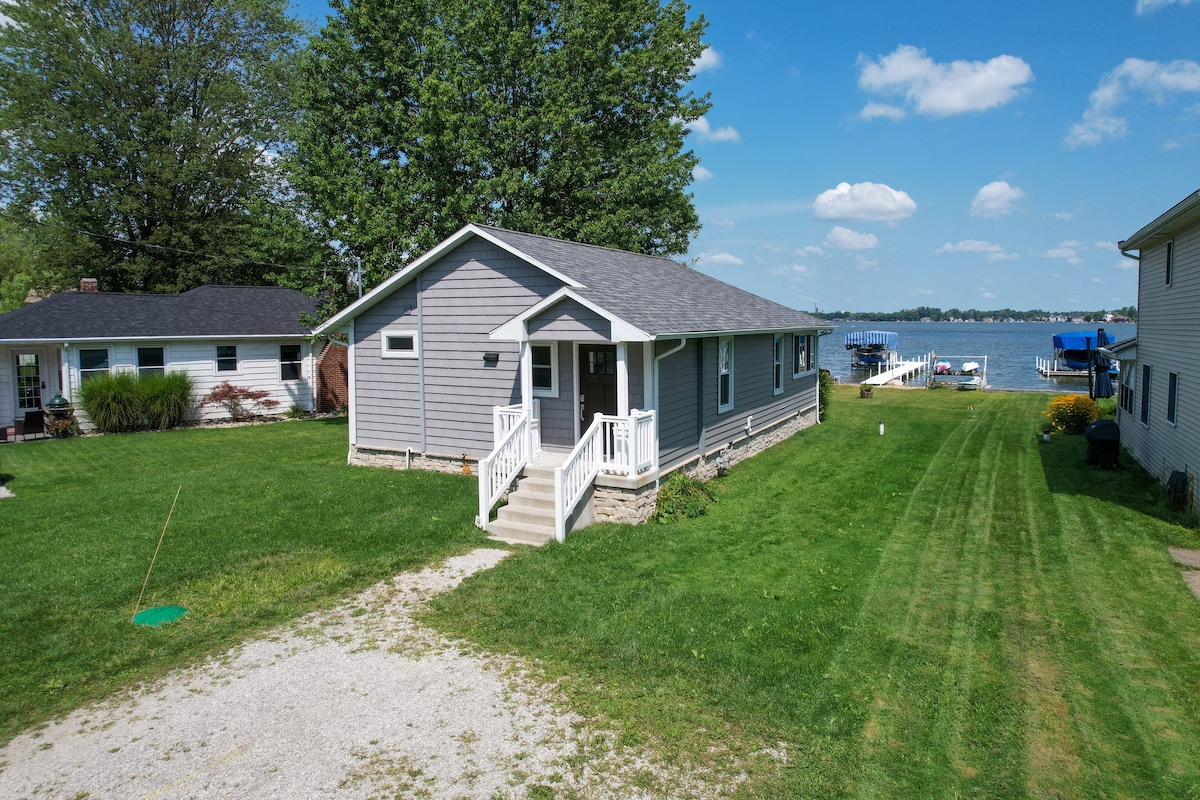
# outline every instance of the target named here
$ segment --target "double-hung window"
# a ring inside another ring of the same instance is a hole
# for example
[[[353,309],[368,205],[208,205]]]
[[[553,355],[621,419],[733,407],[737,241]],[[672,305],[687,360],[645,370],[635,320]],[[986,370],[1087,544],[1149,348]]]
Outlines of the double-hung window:
[[[97,376],[108,374],[109,370],[109,356],[107,348],[85,348],[78,351],[78,357],[81,383]]]
[[[1169,287],[1173,281],[1173,241],[1166,242],[1165,265],[1165,285]]]
[[[280,380],[285,381],[297,381],[302,379],[302,368],[301,345],[297,344],[280,344]]]
[[[1168,374],[1168,391],[1167,398],[1166,419],[1168,423],[1175,425],[1177,417],[1178,383],[1178,374],[1173,372]]]
[[[718,343],[718,412],[723,412],[733,408],[734,400],[734,343],[732,338],[719,338]]]
[[[532,368],[532,384],[535,396],[552,397],[558,397],[558,348],[557,343],[544,343],[542,344],[531,344]]]
[[[165,368],[165,355],[163,347],[136,347],[137,371],[139,376],[164,374]]]
[[[1134,395],[1133,383],[1134,371],[1133,366],[1129,364],[1121,364],[1119,392],[1119,404],[1121,409],[1132,417],[1134,403],[1133,399]]]
[[[783,392],[783,340],[782,336],[777,335],[773,337],[773,393],[777,395]]]
[[[237,345],[216,345],[216,372],[237,372],[239,369]]]
[[[1140,413],[1140,420],[1143,425],[1149,425],[1150,413],[1149,414],[1151,383],[1151,369],[1150,365],[1143,365],[1142,370],[1142,375]]]

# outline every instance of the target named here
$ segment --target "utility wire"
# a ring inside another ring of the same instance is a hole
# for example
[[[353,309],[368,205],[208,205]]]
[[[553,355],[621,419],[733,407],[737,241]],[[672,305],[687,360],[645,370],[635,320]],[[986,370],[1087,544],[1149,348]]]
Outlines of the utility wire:
[[[150,248],[180,254],[215,260],[223,260],[237,263],[291,270],[327,271],[328,267],[293,265],[287,265],[250,259],[245,259],[209,254],[145,242],[133,241],[106,234],[92,232],[57,224],[15,216],[1,211],[0,216],[26,226],[33,225],[61,230],[85,236],[112,241],[125,246]]]

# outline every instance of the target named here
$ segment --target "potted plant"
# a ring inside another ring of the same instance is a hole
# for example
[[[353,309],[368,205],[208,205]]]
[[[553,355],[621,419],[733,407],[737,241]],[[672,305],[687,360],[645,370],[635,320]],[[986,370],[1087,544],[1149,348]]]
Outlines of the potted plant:
[[[860,386],[860,398],[870,398],[873,396],[872,391],[872,387],[868,386]]]

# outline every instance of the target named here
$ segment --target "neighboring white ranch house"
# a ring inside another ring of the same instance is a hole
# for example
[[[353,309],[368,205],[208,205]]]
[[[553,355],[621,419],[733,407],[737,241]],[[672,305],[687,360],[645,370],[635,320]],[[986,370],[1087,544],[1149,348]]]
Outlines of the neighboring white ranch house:
[[[481,527],[502,538],[542,542],[595,519],[644,520],[652,510],[660,477],[681,467],[709,473],[817,422],[819,336],[829,331],[828,323],[739,289],[669,260],[478,225],[468,225],[316,329],[317,333],[348,332],[350,463],[479,472]],[[516,487],[494,521],[491,509],[516,481]]]
[[[0,426],[21,421],[27,411],[37,411],[57,393],[74,403],[77,389],[91,375],[119,371],[142,373],[185,371],[193,378],[197,400],[224,381],[253,390],[267,390],[285,411],[294,403],[311,411],[314,397],[314,353],[306,337],[310,334],[298,321],[299,313],[312,313],[318,301],[295,290],[277,287],[205,286],[177,295],[104,293],[96,291],[94,282],[85,279],[80,290],[60,293],[0,316]],[[223,407],[207,405],[198,412],[203,419],[228,417]]]
[[[1123,254],[1138,251],[1138,320],[1136,337],[1106,348],[1121,361],[1118,414],[1121,442],[1145,469],[1173,488],[1187,474],[1193,508],[1200,508],[1200,487],[1192,476],[1200,466],[1200,364],[1195,357],[1200,350],[1200,191],[1196,191],[1118,245]]]

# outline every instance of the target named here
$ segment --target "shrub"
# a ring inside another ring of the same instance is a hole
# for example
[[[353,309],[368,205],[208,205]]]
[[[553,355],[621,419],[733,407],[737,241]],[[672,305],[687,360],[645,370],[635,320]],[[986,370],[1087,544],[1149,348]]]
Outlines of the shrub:
[[[279,401],[269,398],[269,390],[251,390],[245,387],[235,386],[226,381],[212,388],[210,393],[202,399],[200,406],[211,404],[224,407],[233,420],[240,420],[248,415],[247,406],[251,404],[257,406],[259,411],[264,411],[279,406]]]
[[[701,516],[705,513],[709,504],[715,501],[715,496],[706,484],[697,478],[678,470],[671,475],[659,490],[656,507],[649,519],[653,522],[667,522]]]
[[[189,374],[181,372],[173,372],[164,374],[139,377],[137,384],[142,400],[146,426],[152,430],[163,430],[180,425],[189,415],[193,408],[194,402],[193,394],[194,384]]]
[[[827,410],[832,393],[833,381],[831,374],[828,369],[819,369],[819,379],[818,416],[819,421],[825,421]]]
[[[83,382],[78,390],[78,398],[86,414],[96,428],[105,433],[115,433],[131,431],[140,429],[144,417],[136,377],[129,373],[112,373],[105,375],[96,375]]]
[[[1057,396],[1050,401],[1048,409],[1045,413],[1054,429],[1058,431],[1073,434],[1080,434],[1093,422],[1099,418],[1101,412],[1095,401],[1085,395],[1075,394]]]

